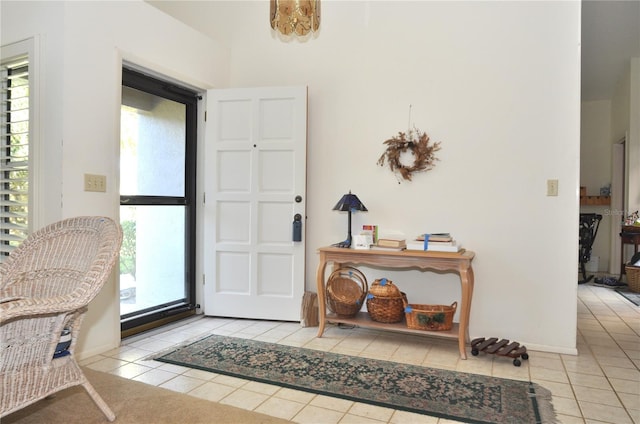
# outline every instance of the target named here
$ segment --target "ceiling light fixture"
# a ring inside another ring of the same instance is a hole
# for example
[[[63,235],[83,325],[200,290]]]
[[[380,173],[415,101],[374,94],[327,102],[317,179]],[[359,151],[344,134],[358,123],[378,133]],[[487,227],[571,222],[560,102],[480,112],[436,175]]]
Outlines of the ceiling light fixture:
[[[270,0],[270,18],[271,28],[285,35],[297,34],[302,36],[307,34],[311,31],[318,31],[320,22],[320,0]]]

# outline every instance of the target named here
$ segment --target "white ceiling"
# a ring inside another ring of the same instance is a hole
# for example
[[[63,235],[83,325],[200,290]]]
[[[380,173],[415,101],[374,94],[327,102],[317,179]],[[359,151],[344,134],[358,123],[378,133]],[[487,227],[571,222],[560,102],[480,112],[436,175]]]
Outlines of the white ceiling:
[[[612,99],[616,83],[628,67],[631,57],[640,57],[640,0],[583,0],[582,5],[582,101]],[[193,2],[178,2],[164,1],[145,0],[149,3],[202,32],[215,37],[215,28],[207,24],[206,13],[215,13],[212,8],[204,8],[201,2],[191,14],[187,9]]]

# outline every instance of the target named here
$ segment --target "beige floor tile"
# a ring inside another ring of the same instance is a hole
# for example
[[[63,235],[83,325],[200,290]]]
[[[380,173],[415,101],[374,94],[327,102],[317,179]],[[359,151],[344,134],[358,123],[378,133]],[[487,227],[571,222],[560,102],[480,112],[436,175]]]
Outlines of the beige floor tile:
[[[553,402],[554,409],[557,414],[561,414],[578,417],[582,416],[580,409],[577,402],[574,398],[568,398],[560,397],[553,395],[552,404]]]
[[[132,343],[131,346],[144,350],[151,352],[160,352],[172,347],[176,344],[174,342],[156,339],[145,339],[138,342]]]
[[[218,376],[219,374],[197,369],[190,369],[185,372],[182,375],[190,377],[196,378],[207,381],[212,379]]]
[[[165,371],[168,371],[177,374],[181,374],[190,370],[190,368],[183,366],[173,364],[165,363],[161,363],[161,364],[157,369]]]
[[[121,349],[118,353],[114,354],[113,357],[119,359],[126,361],[133,362],[144,358],[149,356],[149,352],[145,350],[139,349],[134,347],[130,347],[126,349]]]
[[[564,371],[564,364],[561,358],[558,356],[549,357],[548,355],[542,355],[537,352],[529,352],[529,359],[528,359],[530,366],[534,367],[538,367],[561,371]]]
[[[255,411],[261,413],[280,418],[290,420],[305,407],[305,404],[285,399],[274,397],[269,398],[256,408]]]
[[[503,358],[497,357],[493,362],[492,376],[501,378],[505,378],[526,381],[530,381],[530,371],[528,361],[522,361],[522,365],[519,367],[514,366],[513,361],[509,358]]]
[[[372,418],[364,417],[357,415],[347,414],[340,420],[339,424],[376,424],[385,423],[386,421],[377,420]]]
[[[530,372],[532,380],[537,382],[541,380],[544,381],[548,381],[564,383],[568,383],[569,381],[567,374],[562,371],[558,370],[553,370],[546,368],[536,367],[530,366]]]
[[[141,374],[151,370],[152,368],[147,367],[139,364],[133,363],[128,363],[124,365],[109,372],[112,374],[117,375],[124,378],[131,379]]]
[[[627,380],[640,381],[640,372],[638,369],[622,368],[605,365],[604,364],[603,369],[605,374],[608,378],[627,379]]]
[[[327,409],[311,405],[307,405],[291,420],[294,422],[300,424],[338,424],[345,414],[341,412]]]
[[[343,399],[327,396],[322,395],[318,395],[311,400],[310,405],[341,412],[346,412],[353,406],[354,402],[349,400]]]
[[[390,424],[437,424],[440,420],[436,417],[403,411],[396,410],[389,421]]]
[[[274,394],[281,389],[280,387],[272,384],[268,384],[254,381],[250,381],[242,386],[243,389],[260,393],[265,394],[270,396]]]
[[[373,419],[379,421],[386,422],[390,419],[393,414],[394,410],[393,409],[379,406],[366,404],[358,402],[355,402],[352,406],[348,411],[348,414],[366,418]]]
[[[578,357],[578,359],[574,360],[563,358],[564,363],[566,371],[576,373],[596,375],[604,375],[602,370],[600,366],[596,360],[591,358],[584,360]]]
[[[633,420],[634,423],[640,423],[640,409],[634,409],[628,408],[627,411]]]
[[[213,380],[211,380],[219,384],[222,384],[238,388],[248,383],[250,381],[231,376],[221,375],[216,376]]]
[[[301,403],[306,404],[312,401],[317,395],[308,392],[286,388],[281,388],[273,395],[276,397]]]
[[[578,386],[574,386],[575,396],[579,403],[584,402],[598,403],[604,405],[618,407],[622,407],[622,406],[615,392],[612,390],[599,389],[590,387]]]
[[[604,423],[619,424],[633,424],[632,420],[625,410],[622,408],[613,407],[596,403],[584,402],[579,402],[583,414],[585,419],[590,419],[599,421]]]
[[[557,419],[559,424],[585,424],[585,422],[583,418],[582,417],[578,417],[560,414],[557,414],[556,419]]]
[[[177,392],[183,393],[187,393],[204,384],[206,384],[204,380],[199,379],[182,375],[177,375],[177,376],[161,384],[160,387],[171,390]]]
[[[456,362],[456,371],[482,375],[491,376],[493,371],[493,361],[485,358],[481,358],[477,359],[470,356],[467,360],[460,360]]]
[[[253,410],[267,400],[270,396],[260,393],[252,392],[241,388],[234,391],[220,401],[220,403],[229,405],[241,408],[248,410]]]
[[[640,381],[635,381],[623,379],[617,379],[613,378],[609,380],[614,389],[618,392],[633,394],[640,396]]]
[[[574,393],[573,389],[570,384],[565,383],[551,382],[546,381],[540,384],[543,388],[550,390],[554,396],[556,396],[574,399]]]
[[[623,405],[627,410],[640,409],[640,396],[636,394],[623,393],[619,392],[617,394]],[[640,419],[636,421],[640,424]]]
[[[153,369],[132,378],[133,380],[156,386],[160,385],[165,382],[176,376],[177,374],[161,370]]]
[[[128,362],[113,358],[104,357],[99,360],[91,363],[86,366],[89,368],[98,371],[105,372],[109,372],[127,364]]]
[[[636,365],[627,357],[620,357],[610,356],[612,357],[605,356],[597,357],[598,362],[603,366],[608,366],[624,368],[633,369],[637,369]]]
[[[569,379],[572,385],[577,386],[575,385],[597,388],[606,388],[610,387],[609,383],[606,377],[587,374],[572,373],[568,373]]]
[[[190,395],[206,400],[217,402],[232,393],[236,388],[226,385],[216,383],[209,381],[187,393]]]

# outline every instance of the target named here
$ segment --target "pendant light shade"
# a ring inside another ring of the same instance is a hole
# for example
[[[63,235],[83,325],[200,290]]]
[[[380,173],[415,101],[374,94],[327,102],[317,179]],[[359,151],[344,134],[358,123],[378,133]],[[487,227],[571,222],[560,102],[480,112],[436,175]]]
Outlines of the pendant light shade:
[[[320,22],[320,0],[270,0],[270,18],[271,28],[285,35],[305,35],[312,31],[318,31]]]

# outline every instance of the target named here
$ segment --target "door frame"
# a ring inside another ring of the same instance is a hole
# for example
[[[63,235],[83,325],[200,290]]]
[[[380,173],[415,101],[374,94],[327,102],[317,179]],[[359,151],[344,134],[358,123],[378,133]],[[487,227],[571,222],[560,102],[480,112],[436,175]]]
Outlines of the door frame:
[[[185,129],[185,178],[184,185],[185,189],[184,198],[161,196],[120,196],[120,205],[134,206],[177,205],[185,206],[185,270],[186,294],[185,298],[148,310],[141,311],[135,315],[124,320],[120,314],[121,337],[126,337],[144,331],[193,315],[199,306],[196,300],[196,282],[197,180],[198,108],[198,101],[202,99],[198,93],[165,80],[161,77],[144,73],[134,66],[128,66],[123,62],[122,69],[122,85],[160,96],[164,98],[186,104]]]

